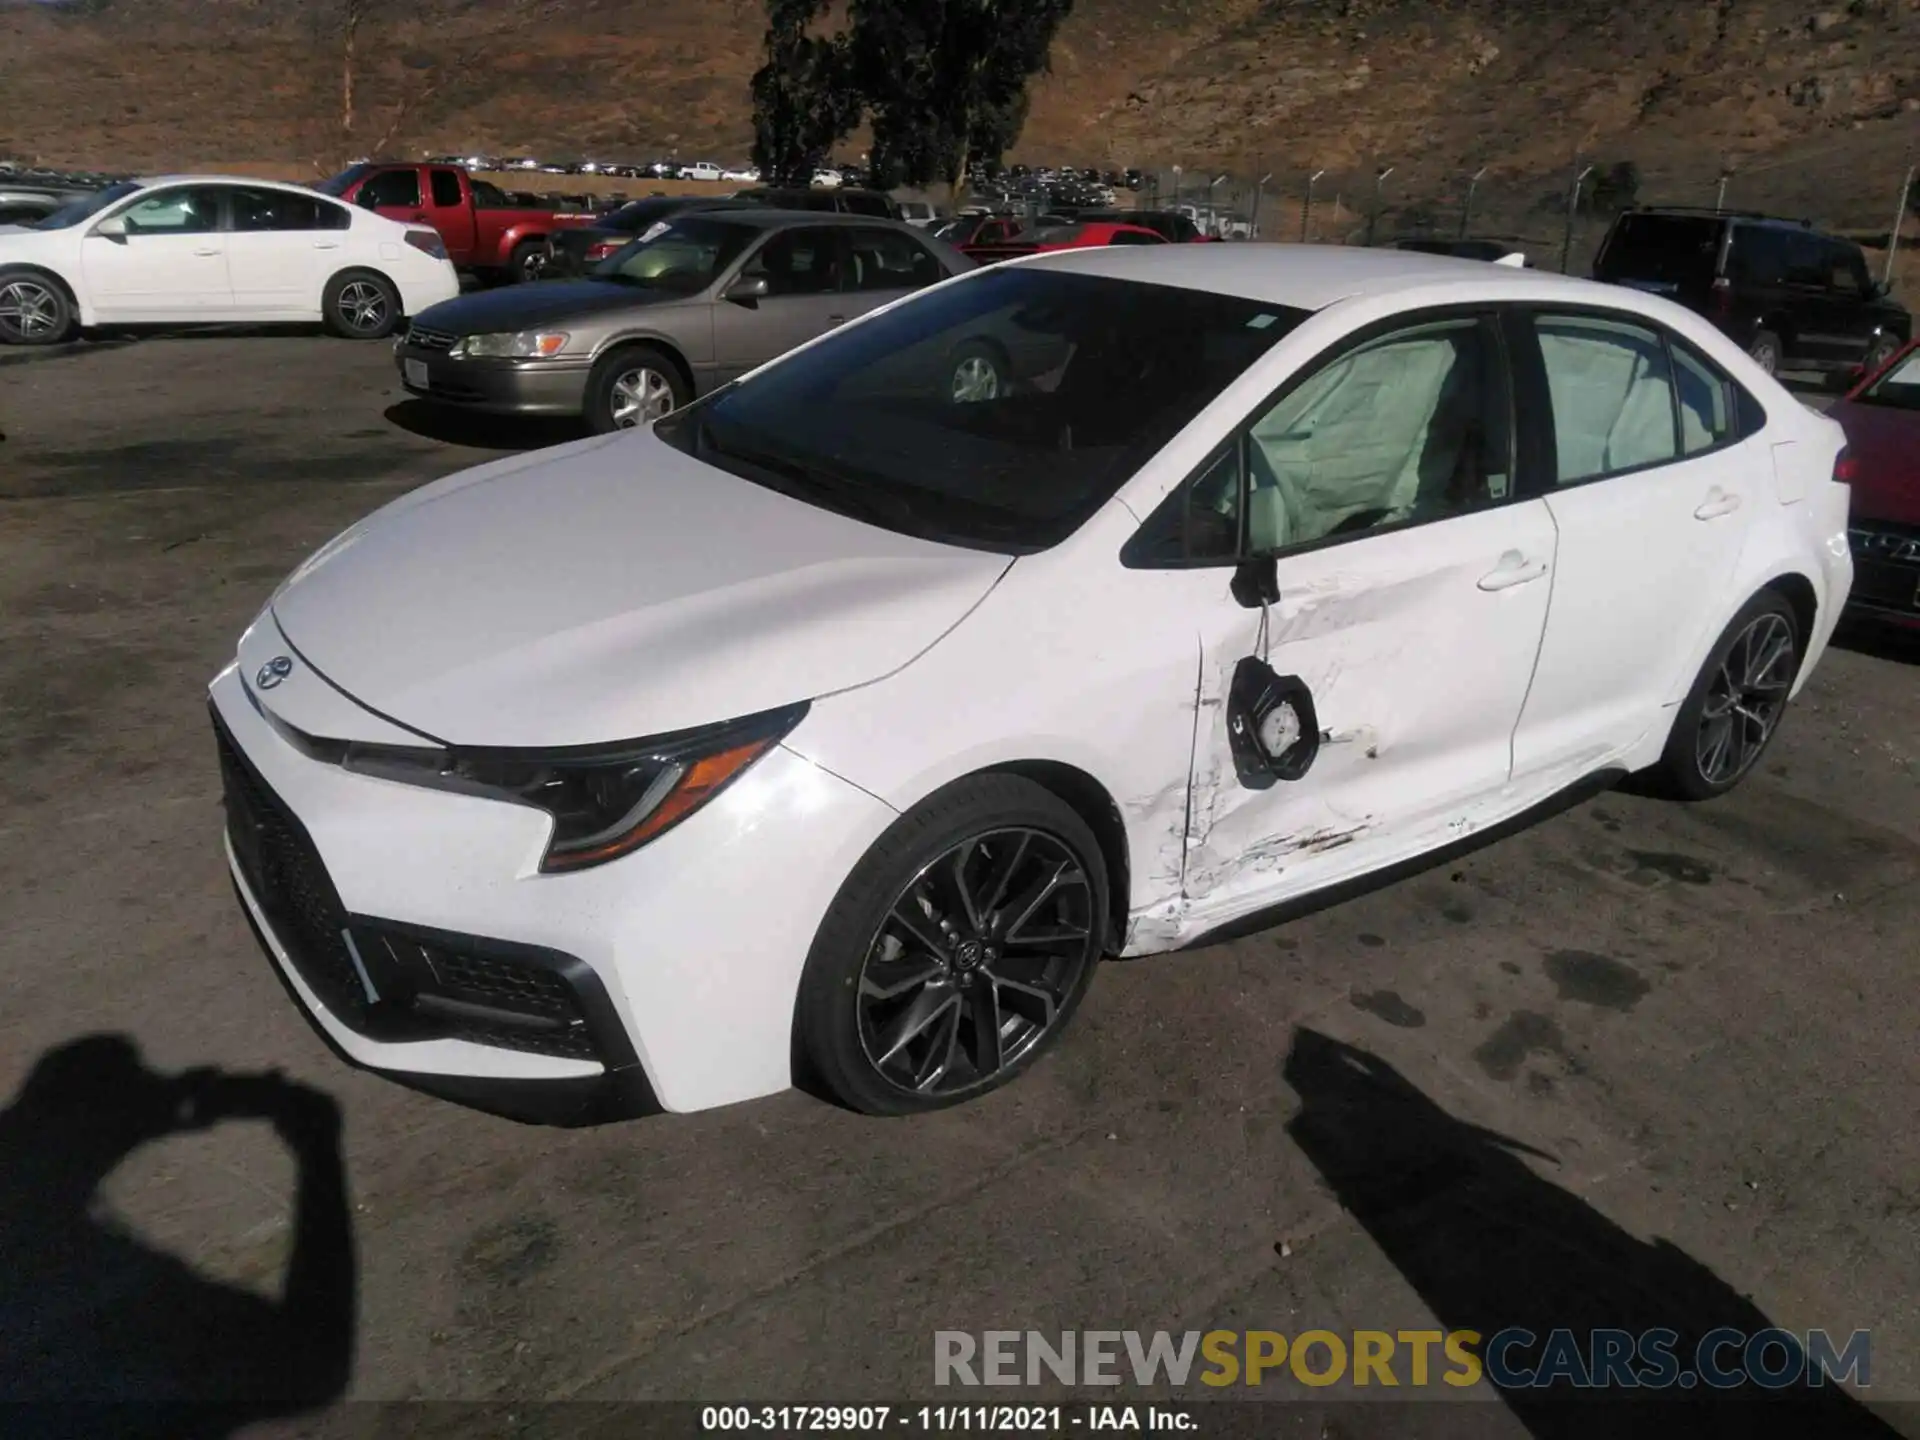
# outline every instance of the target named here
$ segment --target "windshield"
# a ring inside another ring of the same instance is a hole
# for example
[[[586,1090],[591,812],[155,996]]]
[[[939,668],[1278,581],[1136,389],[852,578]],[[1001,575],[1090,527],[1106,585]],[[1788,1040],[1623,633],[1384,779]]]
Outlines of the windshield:
[[[753,228],[707,218],[689,217],[682,219],[660,220],[594,268],[594,275],[621,283],[691,295],[707,288],[741,253],[758,232]]]
[[[1622,215],[1598,258],[1594,275],[1603,280],[1633,280],[1674,284],[1708,284],[1716,273],[1722,223],[1717,217],[1647,214]]]
[[[1013,267],[937,289],[808,348],[803,360],[782,363],[658,424],[661,438],[731,473],[902,533],[1011,555],[1043,549],[1065,539],[1210,401],[1303,319],[1306,312],[1240,298],[1038,268]]]
[[[358,164],[317,183],[313,188],[331,196],[340,197],[372,168],[370,165]]]
[[[36,221],[27,223],[26,228],[45,231],[66,229],[81,223],[117,201],[138,192],[142,187],[136,182],[122,182],[74,200]]]
[[[1920,350],[1913,350],[1883,373],[1880,378],[1854,398],[1855,403],[1865,403],[1907,410],[1920,410]]]

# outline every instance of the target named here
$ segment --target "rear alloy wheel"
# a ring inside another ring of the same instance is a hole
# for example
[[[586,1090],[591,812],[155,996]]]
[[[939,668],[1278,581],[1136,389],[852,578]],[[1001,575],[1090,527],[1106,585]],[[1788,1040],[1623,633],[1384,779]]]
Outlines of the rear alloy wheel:
[[[1749,347],[1749,355],[1767,374],[1774,375],[1778,372],[1782,357],[1781,343],[1779,337],[1771,331],[1761,330],[1754,337]]]
[[[66,295],[56,283],[34,272],[0,272],[0,342],[17,345],[38,346],[57,344],[69,338],[75,328],[73,308]]]
[[[1876,340],[1866,357],[1862,374],[1869,376],[1876,373],[1888,363],[1900,347],[1900,343],[1895,337],[1884,336]]]
[[[1680,799],[1702,800],[1726,793],[1751,772],[1776,732],[1800,667],[1801,647],[1795,614],[1782,596],[1769,590],[1756,597],[1736,616],[1718,642],[1678,714],[1656,774],[1661,788]]]
[[[371,340],[385,338],[395,330],[401,317],[401,299],[390,281],[372,271],[355,271],[336,276],[329,284],[323,297],[323,317],[328,330],[342,338]]]
[[[651,346],[634,346],[605,357],[595,367],[588,382],[584,411],[590,427],[600,434],[644,426],[673,412],[691,400],[688,388],[677,367],[665,353]]]
[[[799,1039],[817,1074],[841,1101],[868,1113],[899,1114],[938,1108],[996,1089],[1033,1061],[1063,1029],[1084,993],[1104,949],[1108,881],[1095,838],[1073,809],[1036,783],[1011,775],[985,775],[955,783],[894,825],[849,877],[816,938],[801,991]]]

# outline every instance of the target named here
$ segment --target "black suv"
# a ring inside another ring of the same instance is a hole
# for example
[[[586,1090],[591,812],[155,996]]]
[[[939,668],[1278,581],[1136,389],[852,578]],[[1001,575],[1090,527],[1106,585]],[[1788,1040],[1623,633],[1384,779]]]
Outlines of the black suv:
[[[1818,232],[1808,223],[1750,213],[1642,207],[1619,215],[1611,228],[1595,261],[1594,278],[1662,294],[1704,316],[1743,346],[1765,370],[1807,370],[1843,374],[1882,363],[1910,337],[1910,316],[1871,276],[1859,245]]]

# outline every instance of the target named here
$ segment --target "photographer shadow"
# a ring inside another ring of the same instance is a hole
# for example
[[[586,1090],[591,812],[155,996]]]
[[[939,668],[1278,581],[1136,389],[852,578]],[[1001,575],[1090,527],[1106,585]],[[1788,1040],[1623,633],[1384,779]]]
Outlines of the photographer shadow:
[[[1447,1331],[1476,1330],[1483,1357],[1494,1334],[1515,1327],[1532,1333],[1537,1343],[1510,1352],[1515,1366],[1539,1367],[1551,1332],[1571,1331],[1585,1356],[1594,1330],[1675,1331],[1671,1354],[1688,1371],[1701,1341],[1722,1326],[1750,1336],[1774,1326],[1761,1310],[1702,1264],[1664,1240],[1642,1241],[1527,1165],[1525,1155],[1552,1164],[1552,1158],[1515,1140],[1456,1119],[1372,1054],[1310,1030],[1297,1032],[1283,1072],[1303,1104],[1287,1132]],[[1565,1379],[1546,1387],[1501,1386],[1489,1376],[1510,1411],[1538,1440],[1697,1440],[1782,1435],[1838,1440],[1899,1440],[1899,1433],[1836,1384],[1803,1378],[1779,1388],[1573,1388]],[[1737,1345],[1714,1356],[1723,1367],[1740,1363]],[[1846,1346],[1845,1332],[1832,1336],[1837,1349]]]
[[[0,1120],[0,1399],[8,1402],[8,1434],[224,1436],[247,1424],[319,1408],[342,1395],[351,1376],[356,1308],[356,1266],[336,1104],[328,1095],[275,1074],[237,1075],[209,1069],[164,1076],[147,1067],[134,1044],[124,1036],[94,1035],[65,1044],[41,1057]],[[143,1145],[239,1119],[266,1119],[291,1151],[297,1166],[291,1250],[278,1300],[204,1277],[177,1256],[157,1250],[103,1214],[100,1187],[121,1162]]]

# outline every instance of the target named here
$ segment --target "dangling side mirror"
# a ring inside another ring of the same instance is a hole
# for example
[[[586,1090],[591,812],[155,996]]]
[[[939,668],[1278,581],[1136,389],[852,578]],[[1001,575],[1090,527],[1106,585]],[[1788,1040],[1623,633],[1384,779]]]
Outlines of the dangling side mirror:
[[[1278,603],[1280,596],[1277,578],[1277,565],[1273,556],[1267,555],[1243,560],[1235,569],[1230,588],[1234,599],[1243,607],[1253,609]]]

